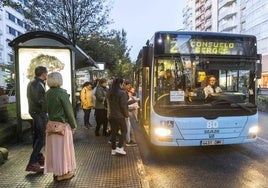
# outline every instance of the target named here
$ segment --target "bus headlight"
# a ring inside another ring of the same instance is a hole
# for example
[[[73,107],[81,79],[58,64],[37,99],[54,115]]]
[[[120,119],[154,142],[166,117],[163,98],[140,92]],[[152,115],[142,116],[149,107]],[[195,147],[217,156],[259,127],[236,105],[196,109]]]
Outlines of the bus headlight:
[[[154,131],[157,136],[166,137],[167,136],[171,136],[171,130],[166,128],[156,128],[155,131]]]
[[[256,134],[258,131],[258,126],[253,126],[249,128],[249,133],[252,134]]]

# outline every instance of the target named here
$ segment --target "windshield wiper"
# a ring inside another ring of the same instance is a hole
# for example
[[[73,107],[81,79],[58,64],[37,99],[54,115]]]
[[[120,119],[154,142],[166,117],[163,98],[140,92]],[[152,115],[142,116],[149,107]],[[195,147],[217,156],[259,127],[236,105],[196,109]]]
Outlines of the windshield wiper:
[[[222,105],[229,104],[231,107],[236,108],[234,107],[239,107],[244,110],[249,112],[253,112],[252,109],[249,108],[244,105],[237,103],[235,103],[235,102],[223,99],[221,100],[217,100],[210,103],[214,106],[218,105]]]

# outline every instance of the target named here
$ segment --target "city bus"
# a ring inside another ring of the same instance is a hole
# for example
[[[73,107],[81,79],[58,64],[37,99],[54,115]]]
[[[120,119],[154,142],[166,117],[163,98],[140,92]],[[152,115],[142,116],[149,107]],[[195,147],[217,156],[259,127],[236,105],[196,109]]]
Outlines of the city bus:
[[[256,103],[258,79],[261,79],[261,55],[257,53],[257,46],[256,37],[251,35],[209,32],[161,31],[155,33],[151,40],[148,40],[142,49],[136,64],[140,62],[141,66],[137,70],[135,76],[136,84],[139,89],[140,105],[140,122],[153,145],[160,146],[201,146],[235,144],[252,142],[256,141],[258,129],[258,111]],[[212,76],[216,79],[216,85],[220,88],[220,92],[205,93],[204,89]]]

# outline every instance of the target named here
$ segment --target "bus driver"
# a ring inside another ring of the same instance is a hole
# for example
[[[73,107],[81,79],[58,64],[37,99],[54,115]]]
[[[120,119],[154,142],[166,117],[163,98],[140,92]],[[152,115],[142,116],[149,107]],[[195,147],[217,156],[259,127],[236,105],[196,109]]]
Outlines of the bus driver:
[[[222,89],[218,86],[216,86],[216,77],[214,76],[210,76],[208,79],[208,85],[204,88],[205,98],[209,97],[207,96],[214,93],[221,93],[222,91]]]

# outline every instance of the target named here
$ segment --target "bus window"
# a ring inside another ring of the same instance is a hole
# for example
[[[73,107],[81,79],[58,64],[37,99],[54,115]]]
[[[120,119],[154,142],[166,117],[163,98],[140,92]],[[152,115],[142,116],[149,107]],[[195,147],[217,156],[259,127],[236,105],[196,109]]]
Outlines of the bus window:
[[[200,108],[202,108],[202,104],[205,105],[209,102],[217,100],[227,100],[234,103],[244,103],[249,100],[248,91],[246,87],[249,87],[250,74],[251,70],[243,70],[243,66],[239,69],[234,69],[234,64],[236,63],[238,67],[240,62],[233,62],[232,67],[228,67],[225,63],[220,64],[211,59],[193,58],[189,56],[184,56],[180,58],[161,58],[157,59],[154,68],[155,72],[154,83],[155,94],[154,99],[154,104],[165,105],[171,107],[183,106],[183,107],[196,105]],[[216,93],[211,98],[211,100],[207,100],[204,96],[204,89],[207,85],[207,78],[212,75],[216,77],[217,82],[216,84],[221,88],[222,92]]]

